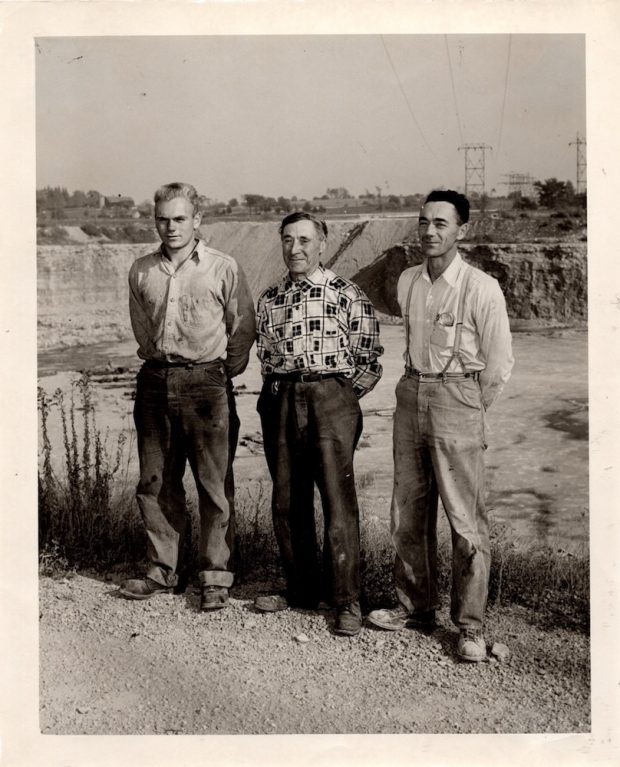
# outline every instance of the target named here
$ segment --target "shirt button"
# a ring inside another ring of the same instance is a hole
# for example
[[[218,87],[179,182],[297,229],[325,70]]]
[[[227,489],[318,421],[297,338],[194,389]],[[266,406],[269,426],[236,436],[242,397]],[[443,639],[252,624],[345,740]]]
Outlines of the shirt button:
[[[171,297],[170,300],[171,304],[172,303],[175,301],[174,297]]]

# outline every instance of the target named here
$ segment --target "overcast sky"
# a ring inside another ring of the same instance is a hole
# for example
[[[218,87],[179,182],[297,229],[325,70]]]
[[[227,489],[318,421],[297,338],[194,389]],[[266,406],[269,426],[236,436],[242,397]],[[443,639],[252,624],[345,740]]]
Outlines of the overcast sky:
[[[583,35],[486,35],[107,37],[42,38],[36,39],[37,184],[130,195],[138,202],[149,198],[160,184],[177,179],[193,183],[202,194],[224,201],[248,193],[305,197],[320,196],[329,187],[345,186],[354,196],[381,186],[384,194],[424,192],[436,186],[463,187],[465,179],[464,143],[486,144],[486,189],[505,192],[506,173],[529,173],[540,180],[553,176],[576,183],[576,149],[568,144],[585,133],[585,47]]]

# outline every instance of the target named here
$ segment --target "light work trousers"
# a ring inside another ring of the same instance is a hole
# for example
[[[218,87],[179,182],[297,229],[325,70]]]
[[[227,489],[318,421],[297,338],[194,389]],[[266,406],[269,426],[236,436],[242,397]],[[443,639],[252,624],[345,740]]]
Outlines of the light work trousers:
[[[203,365],[157,368],[145,364],[138,373],[134,417],[138,438],[140,477],[136,495],[147,534],[147,553],[150,564],[147,576],[161,585],[176,585],[188,519],[183,478],[188,461],[197,487],[200,522],[200,536],[198,550],[199,581],[204,585],[232,586],[233,576],[230,567],[234,536],[234,481],[232,467],[239,429],[233,393],[222,363],[218,361]]]
[[[403,375],[396,388],[397,402],[394,419],[393,443],[394,457],[394,485],[391,512],[391,531],[395,552],[395,581],[399,600],[409,612],[430,610],[439,607],[437,580],[437,524],[438,496],[442,500],[452,534],[452,566],[451,619],[458,628],[482,628],[487,598],[490,558],[489,526],[485,502],[484,449],[486,449],[484,419],[479,383],[470,379],[454,382],[420,382],[415,378]]]

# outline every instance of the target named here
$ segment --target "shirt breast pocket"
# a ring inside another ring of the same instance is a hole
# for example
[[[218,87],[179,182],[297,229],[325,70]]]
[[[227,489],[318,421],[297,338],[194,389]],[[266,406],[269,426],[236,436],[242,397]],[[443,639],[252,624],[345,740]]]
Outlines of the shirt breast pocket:
[[[444,326],[434,322],[430,337],[430,343],[436,346],[446,348],[451,348],[454,346],[455,334],[455,326]]]

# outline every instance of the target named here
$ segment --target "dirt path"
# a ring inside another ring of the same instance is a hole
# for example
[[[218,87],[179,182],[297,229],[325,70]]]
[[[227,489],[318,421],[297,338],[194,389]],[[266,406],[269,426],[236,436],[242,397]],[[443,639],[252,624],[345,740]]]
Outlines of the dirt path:
[[[486,644],[505,643],[512,653],[508,660],[474,664],[460,663],[455,654],[456,634],[444,610],[437,631],[430,637],[411,630],[394,634],[365,626],[358,638],[342,638],[331,633],[332,612],[288,611],[268,616],[254,612],[252,598],[265,584],[236,591],[228,609],[211,615],[198,612],[198,594],[158,596],[146,602],[131,602],[118,597],[116,581],[103,581],[94,576],[72,575],[58,579],[42,578],[40,585],[40,726],[43,734],[474,733],[517,733],[588,732],[590,725],[588,637],[519,607],[489,613]]]

